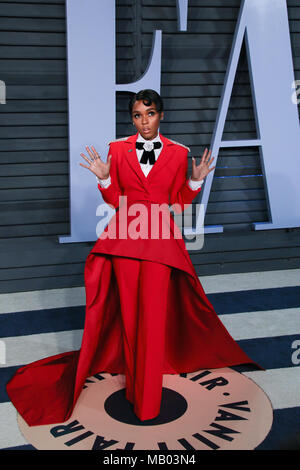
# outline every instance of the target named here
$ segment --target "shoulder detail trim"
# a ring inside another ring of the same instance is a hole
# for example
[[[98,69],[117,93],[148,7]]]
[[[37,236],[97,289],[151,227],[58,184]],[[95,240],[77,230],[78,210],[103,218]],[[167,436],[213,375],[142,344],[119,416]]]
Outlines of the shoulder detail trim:
[[[181,146],[185,148],[190,152],[190,148],[184,145],[183,144],[173,140],[169,139],[170,141],[171,142],[177,145]]]
[[[109,144],[116,142],[127,140],[130,136],[128,136],[126,137],[120,138],[109,142]]]

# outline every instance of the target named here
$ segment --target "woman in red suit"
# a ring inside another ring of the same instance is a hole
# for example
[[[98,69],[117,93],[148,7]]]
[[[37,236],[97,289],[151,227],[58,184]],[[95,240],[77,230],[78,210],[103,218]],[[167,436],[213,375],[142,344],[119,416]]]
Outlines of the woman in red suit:
[[[134,412],[142,421],[156,417],[160,411],[163,374],[175,374],[192,372],[205,368],[217,368],[250,362],[261,368],[249,358],[228,333],[205,294],[188,254],[180,231],[170,213],[169,205],[176,214],[182,213],[200,191],[203,180],[214,167],[210,168],[213,158],[206,148],[199,165],[192,159],[192,176],[187,178],[189,148],[163,136],[159,131],[160,121],[163,117],[163,104],[160,96],[154,90],[142,90],[131,98],[130,113],[137,134],[110,143],[109,155],[106,162],[102,161],[94,147],[86,148],[89,155],[81,154],[87,164],[79,163],[96,175],[99,189],[105,202],[115,208],[116,212],[88,255],[85,266],[86,312],[81,350],[68,352],[40,360],[20,368],[7,384],[8,396],[29,426],[63,422],[69,419],[87,377],[102,372],[125,374],[126,380],[126,397],[133,405]]]

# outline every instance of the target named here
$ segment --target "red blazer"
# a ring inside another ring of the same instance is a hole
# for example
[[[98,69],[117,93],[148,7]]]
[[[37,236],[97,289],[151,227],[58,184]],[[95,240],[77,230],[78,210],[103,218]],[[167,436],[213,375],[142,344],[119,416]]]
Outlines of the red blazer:
[[[87,258],[84,273],[86,296],[86,311],[84,331],[80,350],[72,351],[41,359],[18,369],[6,386],[7,393],[16,408],[29,425],[43,425],[63,422],[69,419],[87,378],[102,371],[125,374],[125,366],[123,350],[123,329],[120,313],[121,309],[117,286],[110,256],[98,256],[102,253],[156,261],[177,268],[172,270],[168,293],[168,312],[163,374],[176,374],[253,362],[228,333],[207,297],[195,271],[182,238],[175,238],[176,226],[171,217],[171,235],[169,239],[157,238],[122,238],[117,230],[116,238],[104,237],[114,220],[117,224],[124,221],[126,230],[136,216],[130,216],[126,220],[126,206],[119,206],[118,195],[128,195],[129,204],[142,200],[148,210],[153,202],[177,202],[181,208],[192,201],[200,190],[192,191],[187,184],[187,148],[173,142],[160,135],[164,145],[157,161],[146,179],[140,167],[135,150],[136,135],[110,144],[112,185],[105,189],[99,187],[105,201],[118,209],[94,246]],[[143,222],[151,220],[151,216],[143,214]],[[263,368],[255,363],[258,368]]]
[[[111,142],[109,152],[112,156],[110,173],[111,183],[106,189],[97,184],[104,201],[114,207],[116,211],[110,222],[95,244],[92,253],[98,252],[122,256],[126,256],[160,262],[182,269],[194,275],[194,269],[186,250],[185,244],[180,231],[169,211],[163,215],[165,227],[168,223],[170,230],[170,239],[163,238],[162,225],[157,228],[159,235],[157,239],[152,238],[150,230],[155,228],[156,224],[151,214],[151,205],[165,203],[173,207],[175,214],[181,213],[194,199],[202,189],[192,190],[188,183],[188,148],[169,139],[160,134],[163,147],[159,156],[148,176],[144,175],[137,157],[135,145],[138,133],[127,138]],[[147,223],[148,235],[143,238],[131,239],[129,227],[139,215],[141,221]],[[129,207],[135,203],[142,203],[148,213],[129,215]],[[120,236],[120,228],[121,220],[127,227],[126,235]],[[114,223],[116,228],[116,234],[115,238],[107,236]],[[120,196],[126,196],[127,206],[120,204]]]
[[[179,203],[183,210],[183,205],[191,203],[201,189],[193,190],[189,186],[187,177],[188,161],[187,157],[189,148],[166,138],[160,134],[163,147],[158,159],[149,173],[148,177],[145,177],[137,157],[135,146],[138,135],[137,134],[124,139],[111,142],[109,152],[112,156],[111,165],[111,173],[112,184],[107,188],[103,188],[98,185],[104,200],[116,208],[119,206],[118,199],[120,195],[124,194],[136,201],[141,199],[161,203],[166,202],[170,204]],[[178,213],[181,210],[174,210]]]

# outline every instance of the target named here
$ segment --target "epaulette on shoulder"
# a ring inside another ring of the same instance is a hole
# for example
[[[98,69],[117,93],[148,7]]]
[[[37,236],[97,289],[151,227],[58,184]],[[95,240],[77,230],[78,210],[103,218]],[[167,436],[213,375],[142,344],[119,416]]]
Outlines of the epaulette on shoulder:
[[[109,142],[109,144],[116,142],[127,140],[130,136],[128,136],[126,137],[120,138]]]
[[[173,140],[169,139],[171,142],[177,145],[181,146],[185,148],[190,152],[190,148],[184,145],[183,144]]]

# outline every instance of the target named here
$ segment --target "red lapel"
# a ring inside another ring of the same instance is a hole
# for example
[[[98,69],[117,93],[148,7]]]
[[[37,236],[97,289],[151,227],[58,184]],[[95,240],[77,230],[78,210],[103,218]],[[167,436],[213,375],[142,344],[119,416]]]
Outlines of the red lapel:
[[[135,146],[138,135],[138,132],[124,141],[125,145],[124,148],[126,157],[128,162],[139,178],[144,185],[148,185],[155,175],[162,169],[164,165],[171,162],[172,157],[174,156],[174,152],[169,151],[171,146],[175,144],[160,133],[159,134],[161,140],[163,144],[163,147],[159,156],[147,178],[143,172],[139,163],[136,151],[136,146]]]

